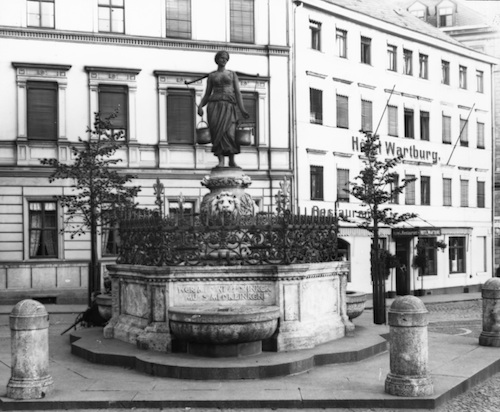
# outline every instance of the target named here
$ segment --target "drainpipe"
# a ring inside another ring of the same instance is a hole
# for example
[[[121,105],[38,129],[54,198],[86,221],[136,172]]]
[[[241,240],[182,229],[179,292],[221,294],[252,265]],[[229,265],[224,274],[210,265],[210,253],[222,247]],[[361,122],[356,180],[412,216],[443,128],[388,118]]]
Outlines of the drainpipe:
[[[495,277],[496,252],[495,249],[495,203],[496,181],[496,143],[495,106],[494,92],[495,88],[494,81],[494,65],[490,63],[490,89],[491,93],[490,97],[491,101],[491,137],[492,135],[491,143],[492,147],[491,178],[492,185],[491,198],[492,230],[492,239],[491,243],[492,257],[492,277]]]
[[[267,108],[268,112],[268,122],[267,126],[268,130],[268,148],[267,152],[268,162],[268,177],[269,185],[270,201],[270,205],[272,208],[273,198],[273,183],[271,171],[272,169],[272,161],[271,144],[272,140],[271,131],[271,105],[273,101],[271,97],[271,87],[270,83],[272,82],[271,73],[270,54],[268,48],[267,61],[268,70],[267,70],[270,81],[268,85],[269,89],[268,92],[268,100],[270,103]],[[271,8],[270,4],[271,0],[268,0],[268,11],[267,15],[268,21],[267,28],[268,26],[268,44],[271,45],[271,30],[270,26],[271,20]]]

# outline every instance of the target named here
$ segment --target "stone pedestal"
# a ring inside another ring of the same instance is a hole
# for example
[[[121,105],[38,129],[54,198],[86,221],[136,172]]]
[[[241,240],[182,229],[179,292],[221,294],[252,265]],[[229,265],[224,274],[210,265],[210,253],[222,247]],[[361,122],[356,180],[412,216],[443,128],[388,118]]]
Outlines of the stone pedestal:
[[[500,347],[500,278],[492,278],[485,282],[482,288],[483,312],[483,329],[479,338],[479,345],[486,346]]]
[[[433,392],[433,384],[427,370],[428,356],[428,336],[427,332],[428,318],[428,312],[420,299],[410,295],[399,297],[394,301],[389,310],[390,340],[390,372],[387,376],[385,383],[385,391],[392,395],[408,397],[430,396]]]
[[[15,305],[10,315],[11,343],[12,364],[11,369],[11,377],[7,386],[7,397],[20,400],[44,398],[53,388],[53,380],[49,373],[49,357],[48,338],[49,316],[44,306],[39,302],[27,299],[22,301]]]

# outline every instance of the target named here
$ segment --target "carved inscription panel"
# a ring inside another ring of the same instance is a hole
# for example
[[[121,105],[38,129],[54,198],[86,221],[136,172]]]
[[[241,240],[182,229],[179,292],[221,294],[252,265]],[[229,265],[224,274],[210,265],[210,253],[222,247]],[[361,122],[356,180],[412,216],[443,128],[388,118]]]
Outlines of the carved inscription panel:
[[[204,303],[216,305],[274,305],[276,301],[275,283],[271,282],[239,282],[235,283],[223,282],[206,283],[188,282],[176,283],[174,287],[173,306],[184,306],[195,305],[199,303]]]

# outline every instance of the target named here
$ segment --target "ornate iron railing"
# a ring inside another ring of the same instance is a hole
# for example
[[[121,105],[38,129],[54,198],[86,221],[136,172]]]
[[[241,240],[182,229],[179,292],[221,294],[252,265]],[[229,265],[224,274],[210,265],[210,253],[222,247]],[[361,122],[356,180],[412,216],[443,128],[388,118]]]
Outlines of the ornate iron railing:
[[[153,266],[198,265],[241,265],[284,264],[334,261],[337,256],[337,220],[334,215],[314,207],[311,214],[293,214],[288,211],[279,214],[259,213],[254,216],[233,216],[222,215],[215,219],[202,219],[197,214],[163,218],[147,211],[120,219],[120,254],[116,263]]]

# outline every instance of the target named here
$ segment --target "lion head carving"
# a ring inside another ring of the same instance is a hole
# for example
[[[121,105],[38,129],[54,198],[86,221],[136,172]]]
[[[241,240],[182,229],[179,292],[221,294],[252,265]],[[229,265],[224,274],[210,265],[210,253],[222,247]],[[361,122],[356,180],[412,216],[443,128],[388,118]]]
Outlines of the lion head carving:
[[[220,193],[213,198],[211,205],[211,212],[212,216],[217,216],[222,214],[236,216],[240,211],[240,201],[235,195],[230,192],[225,191]]]

